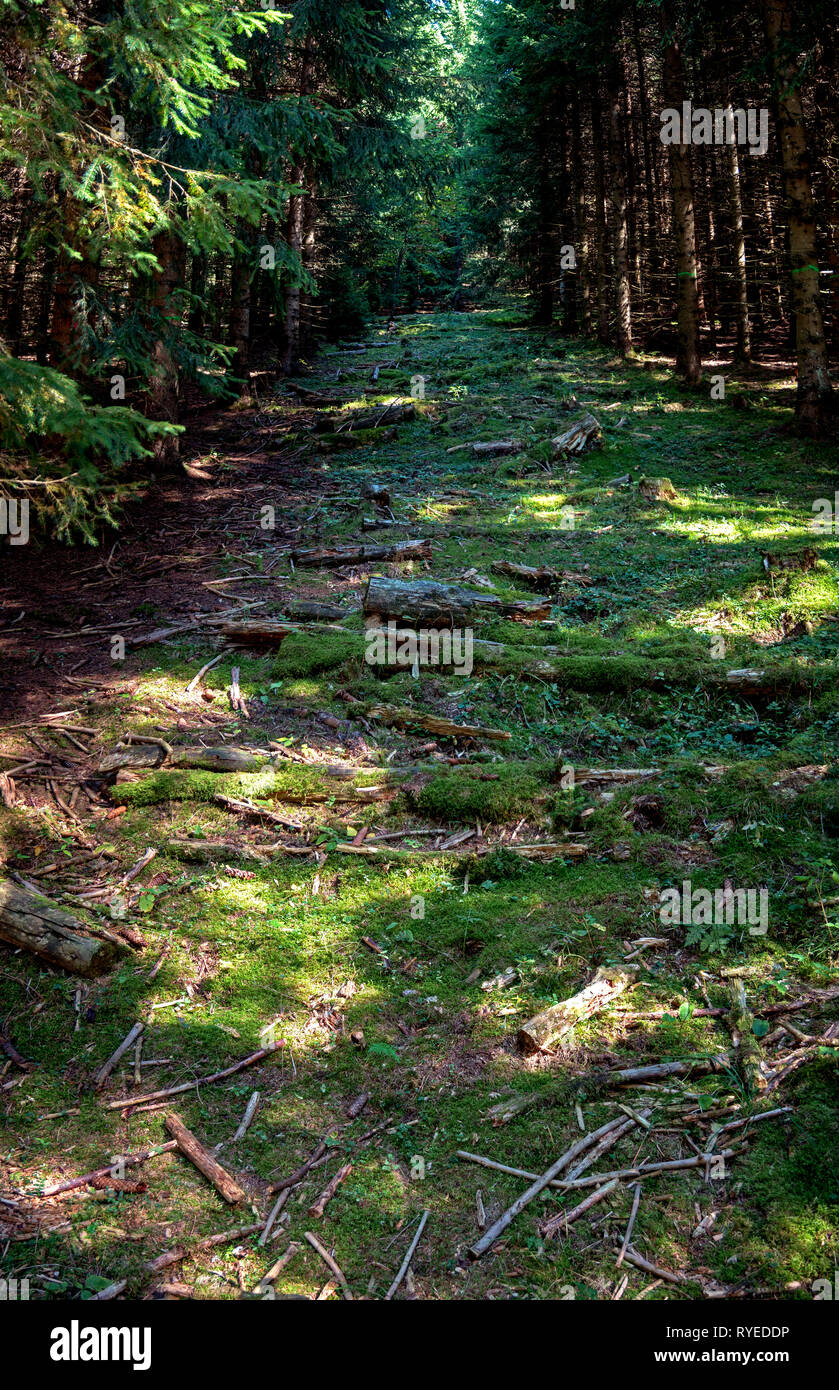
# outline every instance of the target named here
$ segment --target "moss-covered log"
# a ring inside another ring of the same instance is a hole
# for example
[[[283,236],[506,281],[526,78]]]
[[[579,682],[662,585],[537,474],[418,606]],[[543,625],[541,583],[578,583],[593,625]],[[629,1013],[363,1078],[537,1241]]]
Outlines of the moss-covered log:
[[[117,954],[117,948],[113,942],[82,935],[83,928],[75,917],[59,908],[47,898],[24,889],[7,880],[0,880],[0,938],[10,946],[32,952],[51,965],[58,966],[74,974],[91,977],[101,974],[113,964]]]

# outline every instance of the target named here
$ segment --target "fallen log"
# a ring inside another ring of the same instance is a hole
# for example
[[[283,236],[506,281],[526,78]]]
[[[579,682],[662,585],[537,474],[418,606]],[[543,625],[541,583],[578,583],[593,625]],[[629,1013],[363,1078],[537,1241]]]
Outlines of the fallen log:
[[[499,457],[512,455],[522,451],[524,446],[523,441],[516,439],[493,441],[476,441],[464,447],[470,448],[473,454],[478,457]]]
[[[325,452],[358,448],[368,446],[378,447],[385,443],[391,442],[398,437],[398,429],[394,426],[380,431],[375,429],[360,429],[353,431],[346,430],[342,432],[326,433],[317,435],[317,446],[320,451]]]
[[[137,744],[124,748],[116,748],[101,759],[97,771],[103,775],[127,769],[140,770],[155,769],[164,765],[182,768],[228,773],[258,771],[269,760],[270,755],[260,758],[237,748],[192,746],[172,749],[170,757],[160,745]]]
[[[566,570],[559,570],[544,566],[534,567],[502,560],[493,562],[491,568],[494,573],[499,573],[532,585],[536,588],[551,591],[562,583],[574,583],[584,587],[589,587],[595,583],[595,579],[583,574]]]
[[[396,541],[379,544],[366,544],[291,551],[291,559],[296,567],[330,568],[387,561],[430,560],[432,555],[430,539]]]
[[[504,600],[491,593],[470,590],[429,580],[409,582],[375,576],[369,580],[363,603],[365,614],[428,628],[448,628],[467,625],[477,617],[503,617],[521,621],[545,620],[550,617],[550,602],[535,600]]]
[[[416,407],[412,404],[404,404],[394,403],[378,411],[361,411],[342,416],[328,415],[318,417],[313,424],[316,433],[336,433],[351,432],[355,429],[373,430],[412,421],[416,418]]]
[[[767,1080],[762,1071],[760,1046],[752,1028],[753,1016],[747,1004],[744,981],[738,980],[731,983],[731,1005],[729,1023],[736,1056],[748,1095],[759,1094],[767,1088]]]
[[[368,708],[366,717],[389,726],[404,729],[418,727],[437,736],[473,740],[508,741],[513,736],[507,731],[479,726],[459,725],[445,719],[410,709],[381,705]]]
[[[172,1112],[165,1117],[165,1128],[177,1143],[178,1148],[211,1183],[225,1201],[232,1205],[243,1201],[246,1195],[244,1191],[191,1132],[176,1113]]]
[[[282,611],[293,620],[339,622],[360,610],[315,602],[297,601],[286,604]]]
[[[157,1273],[174,1264],[191,1258],[200,1251],[241,1240],[257,1233],[262,1229],[262,1222],[235,1228],[202,1239],[190,1246],[176,1246],[147,1262],[145,1267],[148,1272]],[[177,1147],[173,1142],[172,1147]]]
[[[548,1085],[540,1090],[510,1097],[488,1110],[487,1115],[494,1125],[504,1124],[535,1106],[557,1104],[567,1099],[570,1091],[588,1085],[595,1085],[603,1088],[642,1085],[678,1076],[698,1075],[713,1071],[724,1071],[730,1068],[729,1053],[721,1053],[709,1058],[651,1064],[632,1068],[589,1072],[568,1080]]]
[[[634,975],[627,970],[618,968],[601,968],[585,988],[572,997],[545,1010],[524,1024],[518,1031],[517,1040],[519,1047],[526,1053],[546,1051],[578,1023],[600,1011],[636,982]]]
[[[45,897],[22,888],[6,880],[0,880],[0,939],[12,947],[31,952],[50,964],[82,976],[93,977],[109,969],[116,959],[117,947],[115,941],[81,935],[82,925],[73,915],[62,910]]]
[[[229,862],[239,860],[260,866],[264,866],[270,863],[270,858],[252,849],[248,846],[226,841],[192,840],[173,839],[168,842],[168,848],[177,858],[192,862]]]

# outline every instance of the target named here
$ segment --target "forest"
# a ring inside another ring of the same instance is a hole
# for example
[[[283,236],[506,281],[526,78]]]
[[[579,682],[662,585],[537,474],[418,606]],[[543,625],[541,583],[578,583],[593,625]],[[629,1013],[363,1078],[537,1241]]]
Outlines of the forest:
[[[192,1301],[557,1301],[645,1305],[650,1331],[633,1362],[649,1371],[677,1303],[733,1329],[755,1301],[784,1303],[783,1316],[839,1294],[839,412],[839,42],[834,5],[814,0],[226,0],[3,0],[0,35],[0,1297],[55,1316],[58,1304]],[[108,1359],[91,1328],[93,1351],[58,1335],[52,1360]]]

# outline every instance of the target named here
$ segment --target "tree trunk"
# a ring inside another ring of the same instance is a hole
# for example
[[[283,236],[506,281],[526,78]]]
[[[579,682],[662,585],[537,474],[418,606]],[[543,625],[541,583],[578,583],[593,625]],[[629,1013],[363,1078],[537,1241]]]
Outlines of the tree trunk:
[[[736,144],[730,143],[723,147],[728,188],[729,209],[734,263],[736,344],[735,361],[742,365],[751,361],[751,330],[750,326],[746,258],[739,162]],[[729,104],[727,112],[733,126],[733,110]]]
[[[605,196],[603,168],[602,113],[599,98],[593,97],[590,104],[593,146],[595,187],[595,252],[597,287],[597,336],[600,342],[606,345],[609,341],[609,306],[607,226],[605,208]]]
[[[619,80],[619,73],[616,69],[611,75],[608,97],[609,105],[609,165],[612,218],[615,312],[615,334],[618,350],[624,357],[632,351],[632,328],[629,265],[629,244],[622,108]]]
[[[689,144],[673,144],[668,147],[674,224],[676,243],[678,342],[675,371],[690,385],[698,384],[701,376],[699,332],[698,277],[696,245],[693,179]],[[679,40],[674,36],[665,51],[663,76],[665,104],[681,112],[685,96],[684,72]]]
[[[147,390],[149,412],[155,420],[177,423],[179,386],[177,366],[165,337],[160,335],[152,351],[153,368]],[[158,314],[162,330],[167,333],[173,310],[171,295],[181,280],[181,244],[172,231],[168,230],[158,234],[153,240],[153,252],[161,269],[155,275],[150,306]],[[154,456],[158,465],[168,468],[176,465],[179,457],[178,436],[165,436],[154,441]]]
[[[250,340],[250,316],[252,253],[238,248],[234,253],[231,274],[230,311],[228,330],[229,342],[234,350],[227,378],[239,380],[238,392],[241,396],[248,393],[248,375]],[[238,230],[238,236],[246,246],[251,234],[249,224],[241,224]]]
[[[777,117],[787,211],[798,374],[796,415],[799,431],[814,438],[829,433],[832,422],[832,395],[819,282],[815,210],[801,97],[801,73],[793,33],[791,0],[764,0],[764,18],[776,89]]]

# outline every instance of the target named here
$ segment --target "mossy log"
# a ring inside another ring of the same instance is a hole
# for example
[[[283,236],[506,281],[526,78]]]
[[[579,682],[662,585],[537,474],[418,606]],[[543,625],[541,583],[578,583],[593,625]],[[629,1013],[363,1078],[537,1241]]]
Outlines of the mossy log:
[[[447,628],[463,626],[480,617],[504,617],[520,621],[544,620],[550,617],[550,602],[535,600],[504,600],[491,593],[473,591],[432,581],[409,582],[375,576],[369,581],[363,604],[365,614],[408,624],[413,623],[424,628]]]
[[[366,430],[374,430],[412,421],[417,417],[415,405],[394,403],[385,409],[357,412],[337,417],[333,414],[317,417],[314,426],[316,433],[330,433],[339,434],[345,431]]]
[[[573,583],[583,587],[590,587],[596,581],[589,576],[576,572],[565,570],[557,570],[546,566],[534,567],[502,560],[493,562],[492,572],[502,574],[532,585],[541,590],[552,591],[562,583]]]
[[[627,970],[619,968],[600,968],[588,985],[574,996],[551,1007],[531,1019],[520,1028],[517,1035],[518,1046],[526,1053],[546,1051],[577,1024],[604,1008],[636,982],[634,974]]]
[[[647,501],[675,501],[678,496],[676,489],[669,478],[661,476],[662,477],[643,477],[639,480],[638,487],[640,493]]]
[[[324,452],[352,449],[367,446],[378,446],[396,439],[398,434],[396,427],[386,429],[358,429],[350,432],[323,434],[318,436],[318,449]]]
[[[0,938],[11,946],[32,952],[50,964],[82,976],[93,977],[110,968],[118,954],[114,942],[82,935],[82,926],[75,917],[59,908],[45,897],[30,892],[6,880],[0,880]]]
[[[228,862],[241,861],[261,866],[267,865],[271,861],[265,856],[245,845],[222,841],[172,839],[168,843],[168,850],[177,858],[191,862]]]
[[[438,736],[474,740],[507,741],[512,737],[511,733],[499,729],[476,726],[456,724],[446,719],[407,708],[401,708],[384,705],[370,707],[367,711],[367,718],[401,729],[416,727]]]
[[[186,769],[198,769],[222,773],[238,773],[259,771],[268,762],[270,755],[262,758],[239,749],[226,747],[206,748],[199,745],[173,749],[170,758],[159,744],[137,744],[124,748],[118,748],[101,758],[97,772],[104,774],[126,770],[153,770],[164,765]]]
[[[749,1095],[759,1094],[767,1088],[767,1079],[763,1074],[761,1064],[761,1050],[756,1036],[753,1031],[753,1016],[747,1004],[744,981],[738,980],[730,984],[731,1002],[729,1022],[740,1071]]]
[[[628,1087],[653,1083],[671,1078],[726,1071],[730,1066],[730,1055],[726,1052],[708,1058],[652,1064],[630,1068],[590,1072],[551,1083],[538,1090],[511,1096],[489,1110],[487,1116],[495,1126],[504,1124],[535,1107],[563,1104],[580,1088],[588,1093],[607,1090],[613,1087]]]

